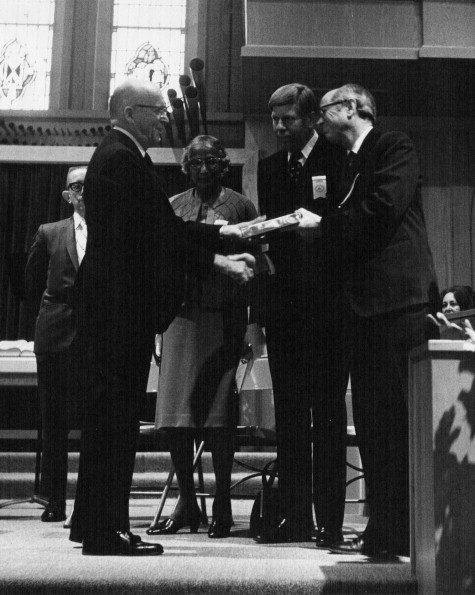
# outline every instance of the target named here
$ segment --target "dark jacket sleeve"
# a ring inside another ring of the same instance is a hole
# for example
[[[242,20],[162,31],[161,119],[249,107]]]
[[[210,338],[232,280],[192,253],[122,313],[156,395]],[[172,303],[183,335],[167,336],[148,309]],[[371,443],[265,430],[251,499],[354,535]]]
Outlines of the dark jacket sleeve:
[[[27,263],[25,269],[25,286],[26,296],[32,307],[38,308],[44,291],[46,287],[49,258],[47,247],[43,230],[43,226],[40,226],[35,235],[28,256]]]

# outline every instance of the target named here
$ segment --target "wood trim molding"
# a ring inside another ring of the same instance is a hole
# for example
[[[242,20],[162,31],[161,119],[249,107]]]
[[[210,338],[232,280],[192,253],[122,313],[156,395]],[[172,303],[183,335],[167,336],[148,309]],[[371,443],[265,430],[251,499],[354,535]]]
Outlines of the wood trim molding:
[[[96,147],[49,146],[38,146],[0,145],[0,163],[16,163],[21,164],[34,163],[83,164],[88,163]],[[154,164],[159,165],[179,165],[181,160],[182,149],[160,148],[156,148],[149,151],[151,157]],[[237,165],[244,166],[254,155],[256,151],[244,149],[227,149],[227,153],[233,165]]]
[[[362,47],[324,46],[289,46],[267,45],[247,45],[242,47],[241,52],[241,58],[326,58],[347,59],[372,59],[391,60],[395,59],[412,60],[416,60],[419,56],[419,48],[391,47]]]

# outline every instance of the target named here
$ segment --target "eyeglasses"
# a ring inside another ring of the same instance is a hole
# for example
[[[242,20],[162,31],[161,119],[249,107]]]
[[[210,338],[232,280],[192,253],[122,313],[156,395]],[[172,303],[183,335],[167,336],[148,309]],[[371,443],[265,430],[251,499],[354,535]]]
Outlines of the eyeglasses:
[[[81,182],[75,182],[68,184],[67,188],[72,191],[78,193],[83,191],[84,184]]]
[[[221,162],[221,158],[213,157],[208,157],[204,159],[194,158],[189,161],[189,164],[192,169],[198,170],[202,168],[203,164],[205,164],[207,169],[211,171],[217,169]]]
[[[321,116],[324,116],[327,110],[331,107],[340,104],[344,103],[348,100],[336,100],[338,101],[331,102],[320,106],[318,111]]]
[[[134,108],[135,107],[148,108],[152,110],[155,116],[161,118],[165,116],[168,117],[168,112],[167,107],[159,107],[155,105],[139,104],[135,104]]]

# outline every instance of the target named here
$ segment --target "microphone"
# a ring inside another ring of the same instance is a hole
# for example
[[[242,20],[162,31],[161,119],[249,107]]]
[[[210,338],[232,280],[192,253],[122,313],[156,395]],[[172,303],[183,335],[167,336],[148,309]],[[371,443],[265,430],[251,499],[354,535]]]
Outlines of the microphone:
[[[186,143],[185,120],[185,113],[182,99],[176,98],[171,101],[171,103],[173,116],[177,130],[178,135],[183,147],[185,147],[187,143]]]
[[[204,62],[199,58],[195,58],[190,61],[189,66],[194,83],[197,90],[201,116],[205,132],[205,134],[208,134],[206,112],[206,97],[204,75]]]
[[[198,96],[197,89],[192,86],[188,86],[185,90],[185,95],[187,99],[188,105],[188,110],[189,122],[191,137],[193,138],[199,134],[199,109]]]

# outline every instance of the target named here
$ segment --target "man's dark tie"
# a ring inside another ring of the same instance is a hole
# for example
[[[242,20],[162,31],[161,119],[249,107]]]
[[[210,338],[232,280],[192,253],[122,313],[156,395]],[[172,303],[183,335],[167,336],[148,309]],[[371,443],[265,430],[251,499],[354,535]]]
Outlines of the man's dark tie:
[[[357,156],[354,152],[350,151],[347,155],[343,163],[341,174],[341,194],[346,195],[349,191],[353,182],[356,172],[356,158]]]
[[[299,180],[303,165],[300,161],[302,155],[301,151],[296,151],[291,154],[288,164],[288,171],[290,179],[293,184],[297,184]]]

